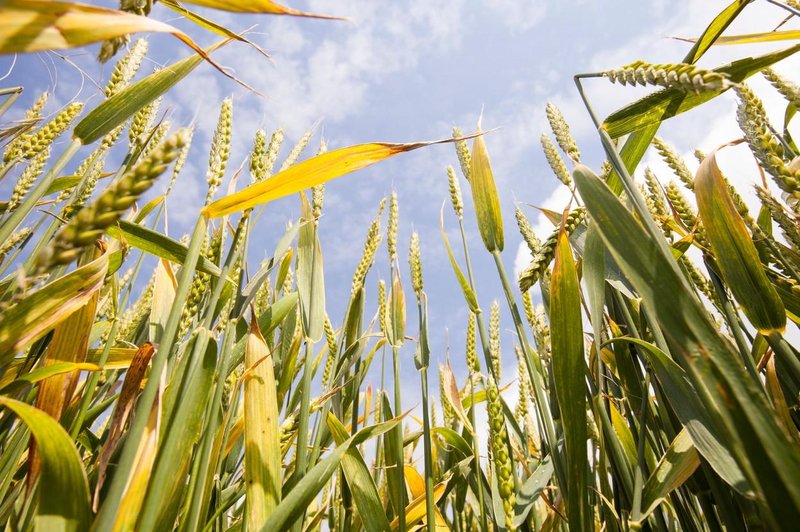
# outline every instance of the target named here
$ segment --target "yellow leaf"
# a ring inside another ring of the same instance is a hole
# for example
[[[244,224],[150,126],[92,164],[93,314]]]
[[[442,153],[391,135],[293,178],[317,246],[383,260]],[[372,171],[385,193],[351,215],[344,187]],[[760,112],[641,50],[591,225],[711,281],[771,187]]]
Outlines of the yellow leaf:
[[[284,6],[270,0],[185,0],[185,3],[193,4],[227,11],[243,13],[253,13],[295,16],[328,19],[339,19],[342,17],[323,15],[305,12]]]
[[[421,495],[415,498],[407,505],[405,510],[406,522],[406,527],[410,527],[425,517],[426,513],[426,500],[424,490]],[[434,501],[437,502],[441,498],[445,491],[447,483],[443,481],[434,487]],[[399,518],[395,518],[390,525],[392,530],[398,530],[399,526]],[[439,527],[439,520],[437,515],[437,530]]]
[[[145,430],[138,444],[136,455],[133,464],[118,511],[116,515],[113,530],[136,530],[136,524],[147,489],[157,452],[162,413],[161,411],[166,371],[161,376],[158,392],[152,407]]]
[[[136,32],[160,32],[171,33],[188,44],[192,41],[183,32],[172,26],[156,20],[116,10],[75,3],[38,0],[7,0],[0,5],[0,53],[11,53],[32,52],[76,47]]]
[[[202,212],[207,218],[215,218],[251,208],[304,190],[352,172],[372,165],[395,155],[427,146],[452,142],[459,139],[444,139],[435,141],[400,144],[390,143],[371,143],[355,145],[327,152],[296,164],[266,180],[250,186],[240,191],[220,199],[205,207]],[[462,138],[473,138],[474,135]]]

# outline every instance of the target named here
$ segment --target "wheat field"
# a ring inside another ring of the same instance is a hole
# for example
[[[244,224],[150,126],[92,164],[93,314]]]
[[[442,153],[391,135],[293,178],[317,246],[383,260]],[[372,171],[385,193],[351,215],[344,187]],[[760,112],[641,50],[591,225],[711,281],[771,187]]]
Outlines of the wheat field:
[[[99,44],[99,61],[110,61],[100,103],[71,102],[52,115],[43,114],[48,94],[36,95],[19,120],[6,119],[26,87],[0,88],[0,179],[10,192],[0,200],[0,517],[5,530],[180,530],[184,531],[293,530],[548,530],[792,530],[800,520],[800,348],[795,342],[800,315],[800,152],[789,130],[800,103],[800,80],[771,67],[800,50],[798,31],[766,28],[760,34],[730,35],[726,30],[751,2],[735,0],[722,10],[674,63],[631,62],[602,72],[575,75],[575,83],[605,154],[605,163],[590,169],[558,106],[544,109],[550,127],[541,133],[542,159],[571,198],[561,211],[544,211],[551,223],[549,234],[537,234],[523,209],[504,213],[482,124],[445,131],[441,140],[405,143],[367,142],[329,150],[311,131],[289,147],[282,129],[251,131],[246,162],[237,171],[231,130],[238,111],[228,97],[219,103],[211,145],[197,146],[192,126],[163,119],[161,98],[200,64],[211,63],[230,84],[248,85],[214,60],[211,53],[231,40],[243,41],[253,55],[263,51],[245,37],[194,12],[193,4],[233,12],[328,18],[267,1],[209,0],[163,4],[224,41],[203,50],[181,30],[148,16],[151,3],[123,2],[119,10],[61,2],[17,0],[0,3],[0,54],[17,54]],[[387,182],[385,198],[370,208],[373,220],[357,236],[364,245],[348,280],[325,274],[320,226],[338,221],[324,216],[326,182],[434,143],[452,147],[439,175],[450,191],[441,214],[441,241],[399,238],[403,201]],[[724,95],[735,95],[738,126],[726,144],[689,162],[658,131],[661,123]],[[443,249],[462,298],[446,304],[466,310],[465,345],[452,346],[446,363],[430,348],[449,332],[430,327],[425,262],[432,248]],[[205,197],[190,234],[177,238],[166,230],[167,202],[174,198],[191,149],[204,155]],[[169,32],[189,47],[183,59],[150,74],[143,72],[149,42],[130,33]],[[597,83],[644,86],[649,94],[599,119],[592,105],[590,87]],[[254,229],[269,202],[294,197],[300,217],[275,230],[275,249],[264,249]],[[775,43],[776,50],[716,66],[697,65],[712,46]],[[785,123],[772,123],[750,78],[763,78],[785,101]],[[533,259],[518,276],[505,267],[506,236],[518,230]],[[751,168],[721,168],[716,155],[737,146],[750,149]],[[411,397],[399,370],[412,362],[420,378]],[[492,262],[497,276],[483,280],[472,266],[479,256]],[[659,156],[669,174],[639,166],[647,152]],[[789,17],[800,16],[798,3],[773,1],[773,8]],[[326,286],[344,286],[347,300],[326,302]],[[757,204],[730,183],[754,182]],[[486,282],[500,283],[503,300],[486,299]],[[477,221],[477,234],[465,231],[465,219]],[[167,191],[153,198],[156,182]]]

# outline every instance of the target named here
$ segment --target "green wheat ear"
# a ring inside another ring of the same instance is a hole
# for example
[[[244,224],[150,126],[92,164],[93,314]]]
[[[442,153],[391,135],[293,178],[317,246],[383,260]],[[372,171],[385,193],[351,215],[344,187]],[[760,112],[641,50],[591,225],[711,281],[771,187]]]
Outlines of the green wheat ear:
[[[177,157],[187,138],[188,130],[182,129],[163,142],[115,184],[108,188],[90,205],[82,209],[64,226],[58,232],[49,246],[43,249],[37,259],[39,272],[45,272],[57,265],[69,264],[78,257],[84,248],[91,245],[113,224],[152,186],[155,181]]]

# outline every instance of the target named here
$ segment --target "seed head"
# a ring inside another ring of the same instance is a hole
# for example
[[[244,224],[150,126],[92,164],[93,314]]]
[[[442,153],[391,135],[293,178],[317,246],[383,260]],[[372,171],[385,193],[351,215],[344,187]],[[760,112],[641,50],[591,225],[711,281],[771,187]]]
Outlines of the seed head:
[[[385,280],[380,280],[378,284],[378,303],[379,311],[378,309],[380,330],[386,334],[387,328],[387,312],[386,289]]]
[[[83,104],[79,102],[73,102],[64,107],[54,118],[34,133],[22,135],[18,144],[16,142],[13,150],[7,150],[4,154],[4,163],[18,158],[31,159],[49,147],[57,137],[59,137],[70,125],[83,109]]]
[[[527,218],[519,207],[516,207],[515,216],[519,230],[531,253],[535,257],[538,253],[541,247],[541,242],[535,233]]]
[[[139,197],[151,187],[157,177],[165,171],[168,165],[174,161],[186,141],[187,131],[182,129],[163,142],[116,183],[107,189],[90,205],[82,209],[65,225],[58,232],[50,245],[42,251],[37,259],[39,273],[43,273],[56,265],[68,264],[78,257],[84,248],[92,244],[98,238],[128,210]]]
[[[313,127],[304,134],[291,150],[282,164],[279,171],[284,171],[296,163],[300,156],[307,146],[313,133]]]
[[[377,215],[370,225],[362,256],[353,277],[351,296],[355,297],[359,290],[363,288],[366,275],[371,267],[379,244],[381,239],[380,228],[380,220],[386,201],[384,197],[380,203]]]
[[[604,72],[603,76],[613,82],[617,82],[623,85],[655,85],[667,88],[679,89],[697,94],[708,91],[721,91],[733,86],[726,75],[697,67],[691,64],[682,63],[674,64],[651,64],[640,60],[620,68]]]
[[[266,132],[260,128],[255,135],[254,145],[250,157],[250,164],[251,182],[254,183],[262,181],[266,178],[266,159],[267,145]]]
[[[217,126],[212,141],[209,157],[209,163],[206,178],[209,187],[206,199],[206,204],[210,203],[217,189],[221,184],[230,154],[232,121],[232,99],[226,98],[223,102],[220,111]]]
[[[515,501],[514,484],[512,476],[512,464],[508,448],[509,441],[501,402],[495,380],[490,375],[488,382],[486,393],[490,433],[490,448],[493,462],[498,482],[498,488],[503,504],[506,528],[511,531],[515,530],[513,522]]]
[[[456,152],[463,175],[469,182],[470,178],[471,158],[471,153],[466,140],[457,140],[455,143]],[[464,134],[462,130],[454,126],[452,133],[453,138],[460,138],[464,136]]]
[[[137,72],[148,49],[148,42],[144,39],[138,39],[129,50],[127,54],[117,62],[111,74],[109,81],[104,90],[106,97],[111,97],[122,89],[126,87]]]
[[[555,146],[548,136],[543,134],[540,138],[543,151],[547,161],[558,180],[568,187],[572,186],[571,176],[563,160],[559,154]]]
[[[176,180],[187,160],[194,132],[194,128],[187,128],[186,141],[176,159],[173,168],[173,172],[166,191],[167,196],[170,193],[175,184]]]
[[[552,103],[548,102],[546,106],[546,115],[557,141],[563,152],[567,154],[572,161],[576,163],[580,163],[580,152],[575,141],[570,132],[570,129],[560,110]]]
[[[665,163],[672,169],[675,174],[684,184],[690,190],[694,190],[694,175],[688,168],[683,159],[674,148],[661,139],[657,137],[653,139],[653,144]]]
[[[397,254],[397,239],[398,223],[399,209],[397,195],[393,190],[390,197],[390,205],[388,217],[387,240],[387,247],[390,259],[393,261]]]
[[[777,72],[771,68],[767,68],[761,71],[762,75],[771,83],[786,100],[793,104],[796,108],[800,109],[800,86],[788,80],[777,74]]]
[[[496,380],[500,379],[501,371],[501,356],[500,333],[500,309],[499,304],[496,300],[492,302],[489,325],[489,348],[492,365],[492,375]]]
[[[17,208],[33,185],[37,178],[41,174],[50,155],[50,148],[48,147],[32,158],[30,162],[20,176],[13,189],[6,210],[11,211]]]
[[[423,281],[419,235],[415,230],[412,234],[411,238],[409,254],[409,264],[411,276],[412,286],[418,300],[421,298],[423,287]]]
[[[470,311],[468,319],[466,337],[466,359],[468,371],[477,373],[480,372],[480,366],[477,354],[476,333],[476,316]]]
[[[541,246],[538,252],[531,263],[520,275],[519,283],[521,291],[525,292],[544,275],[554,257],[560,229],[556,229]],[[565,232],[569,235],[583,222],[586,213],[584,207],[578,207],[570,212],[565,221],[564,226]]]
[[[447,170],[449,189],[452,207],[457,217],[461,220],[463,217],[463,201],[459,181],[452,166],[448,166]]]
[[[149,132],[151,128],[159,109],[162,99],[160,97],[146,105],[134,114],[129,130],[129,150],[132,151],[142,144],[146,139],[145,135]]]

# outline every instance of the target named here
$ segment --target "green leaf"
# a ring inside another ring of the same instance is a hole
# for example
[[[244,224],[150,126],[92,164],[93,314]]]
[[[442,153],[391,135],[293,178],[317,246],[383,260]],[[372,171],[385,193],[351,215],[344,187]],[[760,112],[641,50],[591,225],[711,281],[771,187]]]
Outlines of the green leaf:
[[[377,489],[368,469],[363,457],[356,447],[350,447],[344,454],[341,461],[341,466],[365,529],[370,532],[386,531],[390,529]],[[335,416],[329,412],[326,421],[329,429],[337,445],[342,445],[348,438],[347,430]]]
[[[186,58],[164,68],[128,86],[103,102],[84,117],[76,126],[72,135],[84,145],[90,144],[107,134],[123,123],[140,109],[166,92],[179,81],[185,77],[205,59],[199,54],[194,54]],[[205,53],[210,53],[230,41],[225,40],[206,49]]]
[[[538,499],[544,488],[548,486],[553,475],[554,469],[551,456],[547,455],[538,465],[531,475],[525,480],[516,495],[514,526],[521,527],[525,522],[529,513]]]
[[[270,515],[262,530],[270,531],[285,530],[303,514],[313,499],[317,497],[334,472],[340,467],[344,455],[351,447],[359,445],[367,440],[385,433],[399,424],[401,419],[397,418],[390,421],[367,427],[363,429],[339,445],[307,472],[287,494],[276,508]]]
[[[576,185],[612,256],[631,282],[648,310],[660,325],[676,357],[699,394],[704,408],[724,426],[723,440],[755,491],[764,515],[772,524],[800,520],[800,485],[795,481],[800,475],[800,455],[780,428],[776,416],[769,405],[763,389],[751,380],[730,342],[722,338],[706,310],[691,289],[670,253],[667,243],[661,235],[650,236],[607,186],[587,167],[579,164],[574,173]],[[785,502],[778,506],[765,503],[779,498]]]
[[[723,278],[746,316],[757,330],[763,334],[768,335],[773,332],[782,333],[786,325],[786,313],[782,302],[775,289],[768,279],[746,225],[737,210],[730,196],[727,183],[723,177],[716,162],[716,156],[714,152],[705,158],[698,171],[695,180],[695,193],[700,216]]]
[[[674,439],[645,484],[642,496],[642,504],[643,512],[640,521],[644,521],[651,512],[674,490],[681,486],[694,472],[700,466],[700,459],[687,430],[683,429]]]
[[[553,379],[563,427],[568,491],[566,497],[568,519],[574,529],[591,529],[592,514],[588,496],[588,472],[585,369],[580,287],[574,260],[566,232],[562,229],[559,234],[554,266],[551,278],[550,320],[552,344],[552,363]]]
[[[325,315],[325,292],[323,268],[323,260],[320,243],[310,206],[305,194],[301,193],[301,203],[302,221],[305,221],[299,229],[297,269],[297,289],[299,297],[302,322],[305,337],[316,343],[322,338]]]
[[[173,522],[177,515],[163,515],[172,495],[186,488],[185,474],[194,446],[198,440],[208,397],[216,368],[217,356],[217,344],[209,330],[200,327],[195,333],[175,372],[164,397],[164,425],[161,434],[158,451],[151,474],[137,527],[143,530],[152,530],[155,522]]]
[[[34,527],[38,530],[73,532],[78,532],[90,529],[91,516],[88,481],[81,459],[70,437],[57,421],[43,412],[30,405],[0,395],[0,404],[13,411],[28,427],[33,435],[41,461],[39,484],[40,492]]]
[[[724,10],[717,15],[710,25],[709,25],[684,59],[684,63],[694,64],[719,38],[724,31],[744,9],[751,2],[744,0],[733,0]]]
[[[476,295],[462,271],[456,260],[444,228],[443,216],[444,208],[440,212],[440,229],[450,263],[460,286],[468,306],[472,312],[476,314],[480,313],[480,309]]]
[[[176,241],[156,231],[128,221],[120,220],[117,225],[108,228],[105,233],[112,238],[123,241],[128,245],[175,263],[181,264],[185,261],[188,251],[187,247]],[[219,278],[220,272],[218,267],[206,258],[201,256],[198,261],[197,269]]]
[[[725,444],[724,428],[704,407],[696,391],[688,381],[685,371],[665,353],[652,344],[633,338],[620,337],[609,341],[608,344],[621,342],[632,343],[643,348],[643,352],[654,371],[657,379],[676,415],[691,437],[694,445],[703,457],[722,479],[742,495],[752,497],[752,490],[730,451]]]

